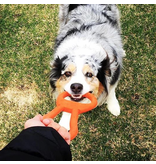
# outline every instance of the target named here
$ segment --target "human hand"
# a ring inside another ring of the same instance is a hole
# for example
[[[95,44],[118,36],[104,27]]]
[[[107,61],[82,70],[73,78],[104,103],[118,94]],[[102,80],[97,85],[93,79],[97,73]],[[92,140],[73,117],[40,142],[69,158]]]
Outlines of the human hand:
[[[42,117],[39,113],[39,115],[37,115],[33,118],[28,120],[25,122],[24,129],[25,129],[36,126],[47,126],[42,122],[43,118],[43,115]]]
[[[43,115],[42,117],[39,113],[39,115],[37,115],[33,118],[26,121],[24,127],[26,129],[30,127],[39,126],[50,127],[55,129],[64,139],[69,145],[70,143],[70,133],[66,130],[68,129],[66,129],[58,124],[59,123],[54,122],[53,119],[47,118],[49,119],[43,119]]]

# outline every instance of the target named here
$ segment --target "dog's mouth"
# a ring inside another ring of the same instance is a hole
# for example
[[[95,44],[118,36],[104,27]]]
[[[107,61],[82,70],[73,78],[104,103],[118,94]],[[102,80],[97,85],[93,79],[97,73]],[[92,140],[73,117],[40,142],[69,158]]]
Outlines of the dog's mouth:
[[[72,102],[73,101],[79,102],[85,99],[85,96],[84,98],[82,94],[71,94],[70,99],[71,97]],[[89,93],[92,93],[92,91],[89,91]]]
[[[73,94],[75,95],[71,95],[70,97],[72,101],[74,101],[78,102],[83,100],[84,99],[83,95],[77,94]]]

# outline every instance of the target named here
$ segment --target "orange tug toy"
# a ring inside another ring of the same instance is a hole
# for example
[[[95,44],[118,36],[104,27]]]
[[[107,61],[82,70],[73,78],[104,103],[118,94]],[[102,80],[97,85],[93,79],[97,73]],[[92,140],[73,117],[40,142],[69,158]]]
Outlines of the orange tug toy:
[[[77,136],[78,132],[78,124],[77,126],[78,120],[78,116],[79,114],[87,112],[91,110],[97,106],[97,100],[94,95],[90,94],[92,93],[87,93],[84,95],[82,96],[88,98],[91,102],[88,104],[84,104],[77,102],[72,101],[64,99],[66,97],[71,95],[67,92],[62,92],[58,97],[56,101],[56,106],[52,111],[42,117],[45,119],[46,118],[53,118],[61,112],[66,112],[71,113],[70,126],[70,140],[72,140]]]

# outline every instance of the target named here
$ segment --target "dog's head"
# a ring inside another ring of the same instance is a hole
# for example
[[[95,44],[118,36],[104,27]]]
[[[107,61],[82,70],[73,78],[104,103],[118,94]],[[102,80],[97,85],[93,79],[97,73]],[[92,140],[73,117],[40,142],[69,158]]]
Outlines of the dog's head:
[[[95,97],[99,99],[101,95],[104,99],[108,93],[108,87],[109,83],[107,79],[111,78],[110,59],[106,51],[101,47],[95,47],[95,43],[93,46],[88,47],[84,45],[81,48],[80,44],[79,47],[75,47],[71,49],[67,49],[63,51],[61,50],[56,53],[57,54],[54,61],[53,60],[52,67],[50,77],[50,83],[52,88],[55,92],[57,97],[61,92],[66,91],[70,94],[71,94],[71,99],[74,101],[82,101],[83,97],[82,97],[85,93],[89,92],[95,95]],[[62,54],[67,54],[65,55]]]

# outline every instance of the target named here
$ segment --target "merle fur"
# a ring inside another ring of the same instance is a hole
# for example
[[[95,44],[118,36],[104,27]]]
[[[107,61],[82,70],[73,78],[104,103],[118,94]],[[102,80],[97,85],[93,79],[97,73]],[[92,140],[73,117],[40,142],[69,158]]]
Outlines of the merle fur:
[[[54,91],[56,87],[55,85],[55,82],[60,78],[62,70],[64,70],[65,66],[65,64],[63,62],[69,57],[65,56],[61,59],[58,57],[56,58],[53,64],[53,68],[51,69],[50,78],[50,84],[53,89]]]
[[[102,45],[103,43],[102,39],[109,45],[113,55],[114,55],[114,59],[113,62],[115,62],[116,66],[116,70],[112,72],[111,71],[110,65],[111,65],[109,57],[102,59],[104,60],[100,62],[100,68],[98,71],[97,77],[104,87],[105,90],[108,95],[107,81],[107,77],[108,77],[112,80],[110,80],[110,85],[114,85],[118,80],[121,72],[122,64],[122,57],[125,55],[123,54],[118,53],[121,52],[122,46],[118,47],[115,47],[113,43],[112,46],[109,41],[110,39],[109,37],[105,37],[105,35],[101,37],[102,32],[101,30],[97,31],[95,30],[97,25],[101,25],[108,24],[119,34],[116,35],[121,35],[120,29],[120,25],[117,18],[115,16],[109,15],[109,11],[111,11],[111,7],[116,5],[100,5],[101,7],[106,6],[104,10],[103,11],[99,11],[95,10],[93,6],[89,5],[72,4],[72,5],[67,6],[68,12],[65,14],[66,20],[64,20],[63,26],[59,29],[61,29],[57,38],[55,42],[55,52],[56,52],[60,45],[67,39],[73,35],[79,35],[79,36],[87,31],[92,31],[94,32],[90,35],[95,35],[97,39],[97,42]],[[85,20],[81,20],[81,19],[75,17],[73,20],[74,25],[72,27],[72,23],[68,25],[68,13],[69,15],[73,12],[73,10],[77,11],[80,6],[84,6],[84,11],[85,9],[86,11],[87,7],[91,7],[92,11],[93,12],[102,16],[104,16],[103,17],[93,21],[89,22],[86,24]],[[63,61],[67,59],[67,55],[61,59],[58,56],[55,60],[51,72],[50,79],[50,83],[53,89],[55,89],[56,88],[55,83],[59,78],[61,75],[61,71],[65,66],[65,62]],[[88,63],[88,61],[85,62]]]

